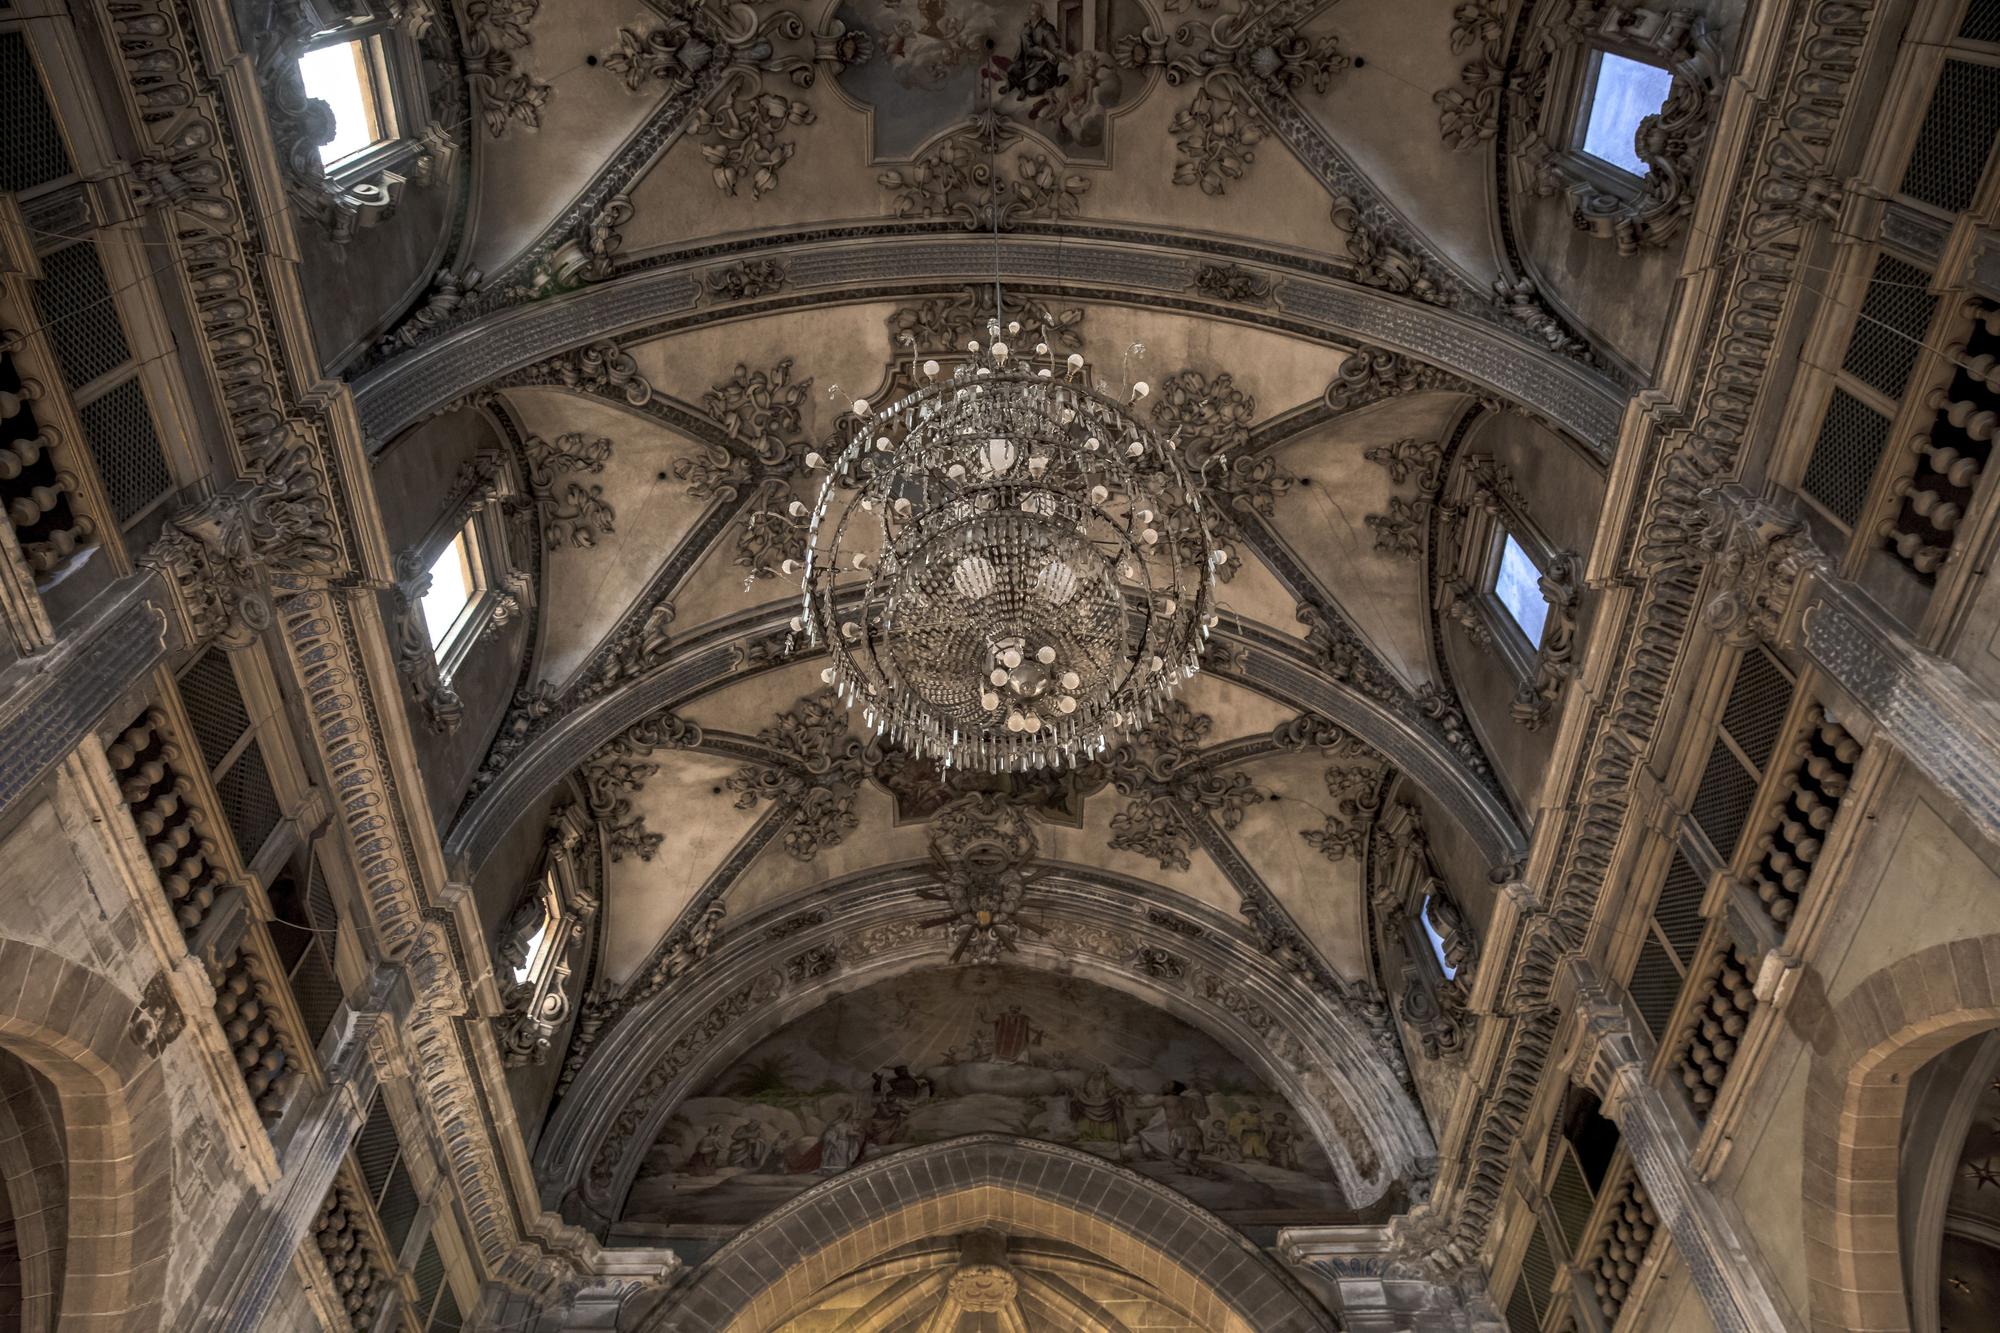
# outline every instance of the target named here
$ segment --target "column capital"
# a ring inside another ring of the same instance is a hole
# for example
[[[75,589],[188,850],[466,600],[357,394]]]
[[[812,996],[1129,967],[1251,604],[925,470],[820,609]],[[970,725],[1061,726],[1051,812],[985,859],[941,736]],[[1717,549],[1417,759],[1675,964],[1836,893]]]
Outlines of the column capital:
[[[1701,610],[1707,626],[1727,642],[1740,647],[1762,640],[1783,645],[1796,630],[1798,592],[1810,574],[1832,575],[1832,560],[1814,539],[1793,498],[1762,499],[1738,484],[1708,488],[1701,493],[1701,509],[1705,522],[1694,543],[1702,558],[1711,565],[1715,576],[1714,592]]]

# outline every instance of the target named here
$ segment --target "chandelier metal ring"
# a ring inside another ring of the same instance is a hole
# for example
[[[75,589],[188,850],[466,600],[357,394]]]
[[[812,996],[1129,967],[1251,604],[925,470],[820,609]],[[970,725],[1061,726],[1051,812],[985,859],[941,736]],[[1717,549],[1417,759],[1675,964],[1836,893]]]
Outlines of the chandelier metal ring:
[[[925,361],[919,386],[879,410],[857,401],[836,457],[807,461],[828,471],[809,519],[801,572],[802,612],[793,627],[832,655],[822,675],[872,731],[945,765],[1000,772],[1081,763],[1105,749],[1113,736],[1145,726],[1165,699],[1196,672],[1215,617],[1215,568],[1222,558],[1172,438],[1162,439],[1121,403],[1087,384],[1080,352],[1059,363],[1044,341],[1030,358],[1015,359],[995,320],[946,376],[937,361]],[[1127,402],[1146,397],[1142,381]]]

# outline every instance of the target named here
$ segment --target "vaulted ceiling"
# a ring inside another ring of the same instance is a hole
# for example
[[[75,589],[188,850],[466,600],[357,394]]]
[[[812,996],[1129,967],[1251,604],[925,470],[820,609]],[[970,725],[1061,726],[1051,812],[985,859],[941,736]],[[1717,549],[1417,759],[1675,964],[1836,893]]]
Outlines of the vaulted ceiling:
[[[605,838],[585,1018],[539,1164],[552,1206],[573,1187],[605,1221],[672,1100],[603,1065],[653,1050],[629,1033],[754,967],[774,967],[790,1014],[839,981],[761,943],[804,929],[834,951],[834,908],[931,921],[924,867],[939,863],[939,813],[990,789],[1029,822],[1035,863],[1062,883],[1184,915],[1193,934],[1271,969],[1274,1009],[1287,976],[1344,1015],[1357,1053],[1387,1033],[1371,949],[1367,840],[1385,802],[1415,803],[1445,859],[1480,875],[1523,849],[1521,799],[1500,780],[1443,652],[1425,552],[1444,475],[1488,432],[1509,431],[1523,471],[1592,472],[1613,437],[1624,390],[1532,293],[1495,298],[1495,279],[1520,276],[1498,229],[1487,170],[1438,134],[1434,92],[1457,84],[1463,62],[1452,6],[1373,0],[1277,5],[1255,21],[1212,0],[1112,0],[1056,5],[1049,62],[1029,4],[878,0],[692,8],[664,0],[475,5],[494,80],[457,270],[357,381],[357,407],[380,455],[472,418],[521,469],[541,531],[533,626],[507,715],[446,838],[474,875],[507,874],[552,801],[580,799]],[[1148,380],[1152,419],[1228,460],[1207,482],[1227,516],[1221,631],[1206,671],[1145,735],[1087,771],[1030,783],[948,782],[902,755],[867,745],[785,632],[798,589],[781,564],[804,541],[789,506],[818,490],[802,464],[847,407],[982,332],[999,279],[1010,317],[1086,354],[1092,376],[1115,391]],[[1011,1253],[1003,1299],[954,1314],[963,1238],[942,1235],[853,1271],[784,1328],[1193,1327],[1200,1323],[1137,1277],[1050,1241]],[[1388,1153],[1356,1206],[1427,1173],[1410,1080],[1386,1058],[1357,1124],[1316,1123]],[[1019,960],[1057,971],[1079,966],[1041,937],[1062,912],[1046,907]],[[927,926],[940,946],[911,966],[961,967],[947,926]],[[769,1026],[702,1058],[718,1070]]]

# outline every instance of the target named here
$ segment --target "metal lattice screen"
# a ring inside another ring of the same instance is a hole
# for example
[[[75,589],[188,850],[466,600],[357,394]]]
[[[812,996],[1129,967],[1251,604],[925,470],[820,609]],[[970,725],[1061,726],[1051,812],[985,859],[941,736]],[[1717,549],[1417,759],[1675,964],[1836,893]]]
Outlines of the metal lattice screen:
[[[1594,1205],[1594,1199],[1574,1156],[1566,1143],[1557,1147],[1557,1169],[1549,1188],[1550,1203],[1572,1255],[1580,1251]]]
[[[415,1308],[420,1326],[425,1314],[433,1303],[443,1276],[443,1261],[437,1247],[435,1235],[427,1238],[419,1258],[412,1271],[417,1291]]]
[[[135,379],[126,380],[77,410],[87,444],[118,521],[122,526],[141,514],[172,489],[173,483],[141,384]]]
[[[1964,39],[1990,43],[2000,43],[2000,0],[1971,0],[1957,35]]]
[[[1926,271],[1889,255],[1878,255],[1843,362],[1843,369],[1891,399],[1902,399],[1939,300],[1928,291],[1930,276]]]
[[[1516,1285],[1516,1294],[1525,1288],[1536,1312],[1536,1322],[1531,1327],[1537,1328],[1553,1302],[1552,1288],[1555,1276],[1555,1263],[1552,1249],[1541,1226],[1537,1224],[1532,1227],[1524,1252]]]
[[[46,336],[51,344],[65,382],[72,391],[111,372],[130,358],[130,351],[95,244],[79,243],[48,253],[41,258],[42,276],[34,289],[34,298]]]
[[[399,1159],[389,1179],[377,1208],[386,1238],[393,1251],[399,1255],[408,1238],[419,1210],[419,1202],[405,1163]]]
[[[1857,523],[1877,467],[1887,443],[1890,420],[1838,387],[1832,394],[1801,488],[1851,529]]]
[[[0,127],[0,193],[20,193],[72,174],[73,169],[58,122],[46,98],[37,66],[25,36],[18,32],[0,33]]]
[[[1972,203],[2000,126],[2000,67],[1951,58],[1944,63],[1900,189],[1903,194],[1949,213],[1963,213]]]
[[[253,740],[243,750],[235,762],[214,783],[229,826],[245,861],[252,860],[281,820],[282,814],[258,743]]]
[[[1721,724],[1760,772],[1767,767],[1791,703],[1793,681],[1763,648],[1753,648],[1741,657],[1725,708]]]
[[[225,653],[219,649],[211,649],[193,662],[179,680],[182,701],[188,714],[207,768],[212,771],[225,757],[250,726],[250,719],[232,668]]]
[[[1749,770],[1719,735],[1714,743],[1690,807],[1693,822],[1707,838],[1719,857],[1726,859],[1732,854],[1746,822],[1757,784],[1757,775]]]
[[[447,1284],[441,1292],[428,1327],[433,1333],[453,1333],[462,1328],[463,1317],[452,1290]]]

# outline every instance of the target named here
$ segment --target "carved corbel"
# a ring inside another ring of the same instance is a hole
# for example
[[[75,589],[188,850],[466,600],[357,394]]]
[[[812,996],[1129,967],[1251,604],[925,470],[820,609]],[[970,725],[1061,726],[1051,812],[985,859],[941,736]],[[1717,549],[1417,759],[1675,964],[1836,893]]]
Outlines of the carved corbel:
[[[1710,629],[1732,646],[1746,646],[1760,639],[1778,645],[1796,593],[1808,574],[1831,572],[1831,560],[1811,536],[1803,518],[1792,509],[1767,503],[1738,485],[1704,489],[1699,499],[1703,524],[1695,538],[1696,551],[1712,566],[1715,591],[1703,608],[1703,618]]]
[[[421,604],[432,583],[421,552],[413,549],[400,555],[396,563],[397,582],[393,590],[395,609],[393,628],[396,635],[396,666],[408,693],[430,730],[441,735],[453,733],[464,718],[464,703],[441,673]]]
[[[1531,731],[1544,725],[1565,682],[1574,673],[1574,656],[1580,595],[1581,560],[1572,552],[1557,552],[1539,579],[1539,587],[1548,605],[1547,618],[1531,676],[1517,688],[1510,710],[1514,721]]]

